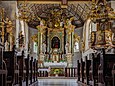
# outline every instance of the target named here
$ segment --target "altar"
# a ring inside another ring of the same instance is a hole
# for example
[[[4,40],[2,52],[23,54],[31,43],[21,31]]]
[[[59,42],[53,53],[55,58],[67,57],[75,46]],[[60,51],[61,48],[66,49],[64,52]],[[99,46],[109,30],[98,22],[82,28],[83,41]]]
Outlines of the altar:
[[[54,62],[44,62],[44,66],[47,67],[65,67],[63,68],[67,67],[67,62],[58,62],[60,63]]]
[[[37,26],[38,30],[38,51],[39,57],[38,57],[41,61],[43,65],[42,67],[63,67],[72,66],[72,58],[74,41],[72,39],[74,35],[74,30],[75,26],[71,24],[72,18],[68,18],[66,22],[62,21],[61,20],[62,14],[60,9],[54,9],[51,13],[51,15],[49,19],[48,21],[47,19],[47,21],[41,18],[40,25]],[[47,26],[46,22],[49,22]]]

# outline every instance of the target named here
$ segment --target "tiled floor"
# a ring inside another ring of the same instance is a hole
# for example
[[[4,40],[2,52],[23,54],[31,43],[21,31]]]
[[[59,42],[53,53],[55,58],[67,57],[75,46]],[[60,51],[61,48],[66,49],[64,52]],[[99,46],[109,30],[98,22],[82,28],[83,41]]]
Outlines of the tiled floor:
[[[38,86],[80,86],[75,82],[78,80],[74,79],[38,79]]]

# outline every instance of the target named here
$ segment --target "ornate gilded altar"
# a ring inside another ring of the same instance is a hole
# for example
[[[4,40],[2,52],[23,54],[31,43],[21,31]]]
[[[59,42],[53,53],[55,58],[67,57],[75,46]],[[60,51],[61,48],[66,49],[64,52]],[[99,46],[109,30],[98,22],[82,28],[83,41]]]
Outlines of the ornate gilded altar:
[[[73,18],[74,17],[67,19],[64,20],[66,21],[62,21],[62,11],[58,9],[55,9],[51,11],[51,15],[47,21],[46,21],[43,19],[39,18],[40,22],[40,25],[37,26],[38,30],[38,50],[39,58],[41,58],[43,60],[44,64],[49,62],[50,63],[57,63],[62,64],[60,63],[64,62],[70,66],[72,66],[69,64],[72,64],[72,56],[74,44],[73,45],[74,41],[73,42],[74,34],[74,30],[75,26],[72,25],[71,22]],[[68,49],[67,51],[65,47],[67,43],[69,43]],[[68,51],[67,53],[65,52]]]

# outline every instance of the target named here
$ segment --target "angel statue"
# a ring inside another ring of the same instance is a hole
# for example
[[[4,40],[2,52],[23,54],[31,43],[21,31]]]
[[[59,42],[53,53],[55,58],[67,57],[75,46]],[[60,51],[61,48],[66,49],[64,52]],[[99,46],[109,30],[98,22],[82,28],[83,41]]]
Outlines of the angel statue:
[[[42,51],[44,55],[46,52],[46,43],[44,41],[42,44]]]
[[[6,39],[5,46],[5,51],[8,51],[9,49],[9,43]]]
[[[19,44],[20,46],[24,44],[24,35],[22,34],[22,30],[19,34]]]
[[[45,20],[40,18],[41,17],[37,17],[40,22],[40,25],[45,25]]]

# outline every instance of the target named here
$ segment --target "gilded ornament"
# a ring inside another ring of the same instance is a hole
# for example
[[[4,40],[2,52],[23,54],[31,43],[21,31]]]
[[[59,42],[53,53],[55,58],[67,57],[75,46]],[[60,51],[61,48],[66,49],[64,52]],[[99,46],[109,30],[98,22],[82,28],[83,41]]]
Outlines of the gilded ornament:
[[[36,34],[31,37],[32,41],[37,42],[38,42],[38,35]]]

